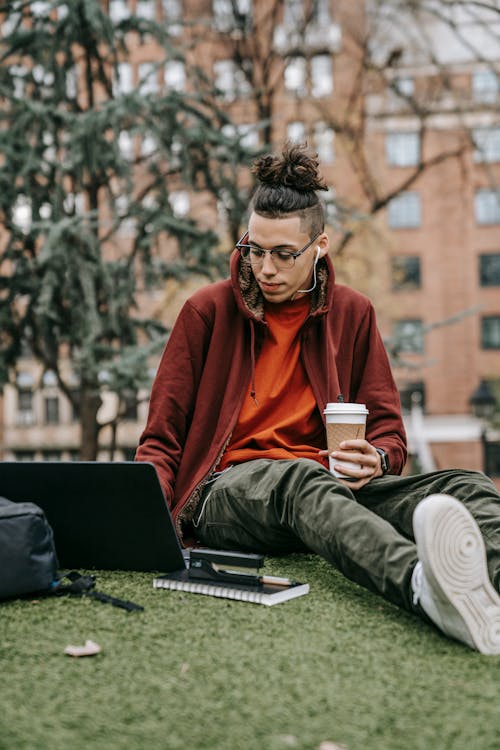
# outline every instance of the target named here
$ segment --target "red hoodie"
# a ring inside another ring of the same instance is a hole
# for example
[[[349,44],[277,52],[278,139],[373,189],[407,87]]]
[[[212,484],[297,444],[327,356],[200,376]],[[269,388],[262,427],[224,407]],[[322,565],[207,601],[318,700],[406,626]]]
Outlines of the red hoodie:
[[[235,426],[243,399],[253,378],[255,364],[266,333],[263,298],[250,268],[240,263],[239,252],[233,252],[230,279],[203,287],[186,302],[178,317],[163,354],[152,389],[148,419],[136,453],[136,460],[153,462],[181,539],[196,507],[204,484],[217,465]],[[318,286],[311,295],[311,310],[302,328],[300,353],[321,415],[327,402],[335,401],[341,392],[345,401],[365,403],[369,411],[365,437],[372,445],[385,449],[390,456],[391,473],[401,474],[406,458],[406,438],[400,410],[399,395],[393,379],[387,355],[376,325],[374,309],[369,299],[353,289],[335,283],[333,267],[329,258],[325,257],[318,262]]]

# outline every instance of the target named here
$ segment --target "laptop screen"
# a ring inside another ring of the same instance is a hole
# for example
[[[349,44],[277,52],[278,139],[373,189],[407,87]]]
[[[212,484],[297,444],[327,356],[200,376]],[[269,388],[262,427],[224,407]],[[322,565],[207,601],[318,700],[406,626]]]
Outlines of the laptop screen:
[[[53,530],[60,567],[104,570],[130,570],[152,572],[169,572],[185,568],[184,558],[154,466],[144,462],[5,462],[0,465],[0,495],[15,502],[32,501],[43,509]]]

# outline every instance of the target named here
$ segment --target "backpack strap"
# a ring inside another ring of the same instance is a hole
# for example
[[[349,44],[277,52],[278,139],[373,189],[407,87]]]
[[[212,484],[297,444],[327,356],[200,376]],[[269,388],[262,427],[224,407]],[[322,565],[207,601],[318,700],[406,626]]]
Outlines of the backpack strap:
[[[61,575],[52,585],[52,593],[59,596],[60,595],[89,596],[104,603],[109,603],[117,607],[130,611],[144,611],[144,607],[129,601],[120,599],[95,590],[95,576],[89,575],[83,575],[75,570]],[[61,583],[66,578],[71,582],[66,584]]]

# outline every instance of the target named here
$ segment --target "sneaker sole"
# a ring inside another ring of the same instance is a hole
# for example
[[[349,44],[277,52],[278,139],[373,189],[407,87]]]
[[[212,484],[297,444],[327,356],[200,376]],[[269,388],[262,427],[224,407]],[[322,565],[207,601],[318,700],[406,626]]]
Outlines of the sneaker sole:
[[[500,654],[500,597],[489,580],[484,542],[480,530],[472,516],[462,503],[448,495],[431,495],[420,503],[414,513],[414,530],[420,557],[427,577],[457,611],[463,620],[478,651],[490,655]]]

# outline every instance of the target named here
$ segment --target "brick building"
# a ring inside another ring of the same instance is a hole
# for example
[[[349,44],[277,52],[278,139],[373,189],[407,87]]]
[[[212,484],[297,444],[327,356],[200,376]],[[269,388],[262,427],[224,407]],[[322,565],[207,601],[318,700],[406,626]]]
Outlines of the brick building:
[[[395,375],[400,388],[414,466],[422,468],[442,467],[483,468],[487,451],[489,474],[500,478],[500,433],[489,425],[486,445],[482,424],[471,412],[469,399],[481,380],[487,380],[500,403],[500,203],[498,185],[500,174],[500,53],[494,37],[488,37],[487,26],[498,22],[498,16],[472,24],[468,17],[451,17],[455,29],[429,16],[418,19],[426,33],[427,56],[401,20],[398,29],[382,3],[340,0],[159,0],[110,0],[108,10],[115,21],[131,13],[162,19],[186,47],[188,60],[200,64],[219,89],[218,104],[227,108],[246,142],[258,146],[265,138],[278,148],[285,138],[308,142],[319,151],[324,176],[332,187],[326,199],[338,278],[368,293],[375,303],[382,332],[395,355]],[[72,457],[77,445],[77,430],[63,397],[31,364],[24,369],[24,381],[4,389],[4,457]],[[191,85],[182,61],[168,61],[161,80],[152,72],[156,51],[148,42],[131,44],[131,56],[121,63],[116,85],[123,91],[143,81],[182,89]],[[180,213],[204,214],[230,247],[223,206],[210,205],[181,189],[175,196]],[[117,457],[130,456],[145,419],[145,402],[119,428]],[[166,320],[171,323],[187,290],[167,287],[161,300]],[[113,409],[112,396],[108,395],[102,413]],[[456,29],[467,31],[467,45]]]

